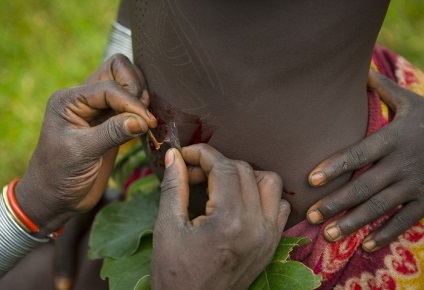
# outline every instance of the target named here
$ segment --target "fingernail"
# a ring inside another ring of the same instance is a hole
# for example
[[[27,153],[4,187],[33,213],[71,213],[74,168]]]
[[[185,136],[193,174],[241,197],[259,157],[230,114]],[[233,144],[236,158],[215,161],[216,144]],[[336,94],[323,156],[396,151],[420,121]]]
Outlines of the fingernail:
[[[307,213],[307,217],[310,223],[315,224],[320,223],[324,219],[321,213],[317,210],[313,210]]]
[[[156,120],[156,119],[149,110],[146,110],[148,118],[151,120],[157,121]]]
[[[338,226],[333,226],[326,229],[326,231],[327,235],[334,241],[335,241],[340,238],[341,235],[340,230]]]
[[[313,186],[318,186],[324,184],[326,180],[326,177],[324,173],[320,171],[313,173],[309,178],[309,183]]]
[[[374,251],[374,250],[376,247],[376,243],[375,241],[371,239],[372,240],[364,241],[362,245],[362,246],[365,251],[370,252]]]
[[[175,157],[174,151],[172,147],[171,149],[170,149],[166,152],[165,159],[165,168],[167,168],[173,164]]]
[[[127,118],[124,124],[128,132],[133,135],[139,135],[143,133],[143,130],[138,121],[136,118],[131,116]]]

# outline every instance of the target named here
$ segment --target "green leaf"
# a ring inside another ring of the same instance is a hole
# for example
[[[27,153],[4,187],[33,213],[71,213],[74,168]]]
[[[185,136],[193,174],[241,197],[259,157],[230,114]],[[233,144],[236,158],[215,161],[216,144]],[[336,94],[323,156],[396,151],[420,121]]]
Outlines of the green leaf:
[[[319,287],[321,278],[319,275],[315,275],[310,269],[300,262],[294,261],[288,261],[284,263],[280,262],[273,262],[269,265],[265,269],[249,288],[249,290],[280,290],[289,289],[287,290],[296,289],[315,289]]]
[[[129,289],[140,290],[150,290],[150,277],[146,276],[150,270],[150,259],[152,248],[152,239],[151,235],[157,214],[159,201],[159,191],[146,196],[142,191],[135,190],[128,201],[116,203],[104,208],[98,215],[95,220],[90,239],[90,248],[89,255],[93,258],[106,256],[101,274],[101,278],[109,278],[110,290],[125,290]],[[298,289],[314,289],[319,287],[321,278],[300,262],[290,260],[289,255],[295,245],[303,245],[309,242],[307,238],[289,237],[283,237],[279,243],[272,261],[249,288],[251,290]]]
[[[139,248],[136,253],[128,257],[115,259],[111,258],[105,258],[104,260],[102,269],[100,274],[102,279],[109,278],[109,290],[123,290],[134,289],[140,278],[150,274],[150,264],[152,249],[152,236],[150,235],[142,238]]]
[[[159,191],[160,191],[160,182],[157,176],[153,174],[150,175],[142,178],[132,183],[129,187],[127,191],[127,196],[131,198],[133,196],[139,193],[141,193],[145,195],[149,195],[154,194]]]
[[[310,242],[311,241],[307,238],[297,237],[282,237],[276,250],[272,261],[274,262],[281,261],[279,262],[284,262],[288,260],[289,259],[289,255],[295,246],[299,246],[304,245]]]
[[[159,193],[146,196],[140,193],[134,194],[131,199],[123,202],[116,202],[106,207],[97,215],[92,228],[89,243],[89,249],[88,256],[92,259],[105,257],[118,258],[128,256],[132,254],[138,249],[141,237],[145,235],[153,233],[153,227],[157,216],[159,200]]]
[[[134,288],[134,290],[151,290],[150,283],[150,275],[146,275],[139,280]]]
[[[264,290],[297,289],[315,289],[320,286],[321,276],[313,274],[313,271],[300,262],[290,260],[289,255],[295,246],[299,245],[303,245],[309,242],[309,239],[305,238],[291,237],[283,237],[278,246],[272,261],[251,285],[250,284],[249,290]]]

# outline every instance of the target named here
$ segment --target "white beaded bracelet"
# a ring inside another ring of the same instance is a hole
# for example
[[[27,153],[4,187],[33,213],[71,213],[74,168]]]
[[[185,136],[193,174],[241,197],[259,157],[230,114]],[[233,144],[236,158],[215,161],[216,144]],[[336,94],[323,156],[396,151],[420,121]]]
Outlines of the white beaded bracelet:
[[[4,200],[5,196],[6,186],[0,198],[0,278],[2,277],[11,269],[26,255],[39,245],[39,244],[51,241],[47,238],[43,239],[36,238],[25,231],[12,217],[7,208]]]
[[[131,30],[124,26],[116,22],[115,21],[112,25],[107,45],[105,49],[103,57],[103,61],[104,61],[114,54],[119,53],[123,54],[129,58],[132,63],[133,61],[133,54],[132,45]]]

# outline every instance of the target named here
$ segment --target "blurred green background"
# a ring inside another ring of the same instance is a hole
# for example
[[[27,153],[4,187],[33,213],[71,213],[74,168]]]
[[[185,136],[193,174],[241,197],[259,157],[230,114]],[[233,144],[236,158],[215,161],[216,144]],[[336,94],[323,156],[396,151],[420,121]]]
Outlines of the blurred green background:
[[[64,1],[30,0],[5,0],[0,11],[0,181],[0,185],[6,184],[12,178],[23,175],[37,140],[47,99],[56,89],[77,85],[90,75],[99,65],[111,23],[115,17],[119,0]],[[380,42],[405,56],[420,68],[424,70],[424,1],[420,0],[397,1],[392,2],[379,38]]]

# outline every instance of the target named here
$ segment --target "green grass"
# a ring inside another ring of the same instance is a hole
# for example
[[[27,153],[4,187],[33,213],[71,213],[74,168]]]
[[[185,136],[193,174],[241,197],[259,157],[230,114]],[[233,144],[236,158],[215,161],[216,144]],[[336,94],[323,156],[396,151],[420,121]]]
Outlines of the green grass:
[[[407,0],[405,1],[397,0],[391,2],[387,16],[379,37],[378,41],[398,53],[404,56],[420,69],[424,70],[424,1],[420,0]]]
[[[115,18],[119,0],[61,1],[34,0],[30,1],[18,0],[5,0],[0,11],[0,120],[0,184],[4,184],[12,178],[23,175],[37,140],[44,112],[45,104],[50,95],[59,88],[77,85],[90,75],[99,65],[111,23]]]
[[[50,95],[59,88],[78,85],[98,67],[111,23],[115,17],[119,0],[65,1],[29,0],[4,0],[0,12],[0,182],[0,186],[15,177],[22,176],[37,140],[43,116],[45,104]],[[401,53],[421,68],[424,67],[424,1],[420,0],[398,1],[393,1],[379,40],[396,51]]]

